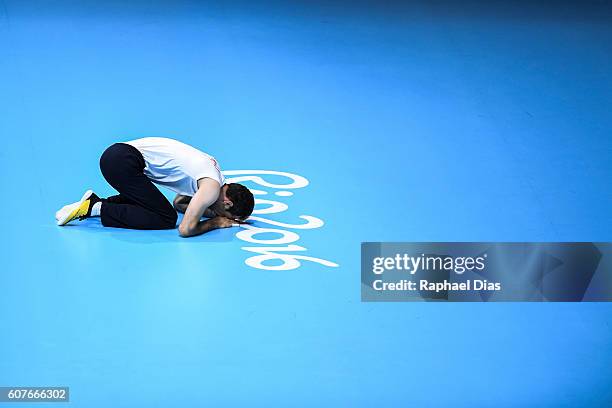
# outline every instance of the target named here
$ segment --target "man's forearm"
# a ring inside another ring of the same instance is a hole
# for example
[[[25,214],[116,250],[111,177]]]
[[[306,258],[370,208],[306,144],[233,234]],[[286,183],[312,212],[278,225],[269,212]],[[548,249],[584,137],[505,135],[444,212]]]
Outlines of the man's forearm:
[[[173,204],[174,209],[178,212],[184,214],[192,198],[188,196],[178,196],[174,199]],[[204,212],[203,216],[207,218],[212,218],[217,215],[208,207]]]
[[[196,224],[192,226],[183,226],[183,224],[179,225],[179,234],[183,237],[190,237],[200,235],[215,229],[218,229],[219,227],[214,219],[209,219],[204,221],[200,221]]]
[[[177,195],[173,201],[173,205],[176,211],[180,213],[185,213],[186,210],[191,200],[190,196],[181,195]]]
[[[177,212],[182,213],[184,214],[188,206],[188,204],[180,203],[174,203],[174,207]]]

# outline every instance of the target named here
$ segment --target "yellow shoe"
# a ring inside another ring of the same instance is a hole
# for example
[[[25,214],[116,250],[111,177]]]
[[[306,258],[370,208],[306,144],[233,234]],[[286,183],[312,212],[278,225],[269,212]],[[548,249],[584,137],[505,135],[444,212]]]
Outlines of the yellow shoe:
[[[81,200],[72,204],[65,206],[56,213],[57,225],[63,226],[76,219],[82,220],[90,216],[93,205],[102,200],[91,190],[86,191]]]
[[[81,204],[92,192],[93,191],[89,190],[84,193],[84,195],[82,199],[78,201],[64,206],[54,214],[57,221],[64,217],[75,208],[81,205]]]

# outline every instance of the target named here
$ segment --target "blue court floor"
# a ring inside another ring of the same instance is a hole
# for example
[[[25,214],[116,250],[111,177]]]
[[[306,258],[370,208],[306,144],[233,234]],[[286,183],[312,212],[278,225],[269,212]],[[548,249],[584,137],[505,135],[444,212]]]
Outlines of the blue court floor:
[[[360,302],[360,242],[365,241],[612,241],[612,7],[608,2],[489,1],[336,2],[282,1],[0,1],[0,234],[0,386],[70,386],[73,407],[597,407],[612,406],[612,305],[608,303],[499,303],[495,304],[365,303]],[[114,193],[99,173],[98,157],[113,142],[154,135],[178,138],[215,156],[229,177],[245,177],[261,201],[252,227],[269,230],[228,229],[184,240],[174,231],[151,232],[105,229],[94,219],[62,228],[55,226],[54,211],[91,188],[103,196]]]

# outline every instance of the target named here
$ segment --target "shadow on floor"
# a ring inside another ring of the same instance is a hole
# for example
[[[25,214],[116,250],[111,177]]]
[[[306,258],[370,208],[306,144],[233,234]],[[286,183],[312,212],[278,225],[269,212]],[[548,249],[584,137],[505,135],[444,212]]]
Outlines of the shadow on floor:
[[[200,244],[203,242],[230,242],[236,240],[235,234],[239,229],[233,228],[214,230],[202,235],[188,238],[183,238],[179,236],[177,229],[167,230],[135,230],[105,227],[101,225],[99,219],[88,219],[81,222],[60,227],[54,226],[52,227],[80,231],[93,234],[103,234],[113,239],[131,243],[149,244],[150,243],[179,242],[187,244]]]

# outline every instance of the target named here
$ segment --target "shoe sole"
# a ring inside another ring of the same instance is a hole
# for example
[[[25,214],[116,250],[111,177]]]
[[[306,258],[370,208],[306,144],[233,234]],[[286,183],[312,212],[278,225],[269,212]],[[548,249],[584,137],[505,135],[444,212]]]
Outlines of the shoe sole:
[[[66,212],[72,211],[74,207],[79,205],[79,202],[75,202],[64,206],[60,210],[56,211],[55,216],[56,221],[58,221],[63,217],[64,217]]]
[[[82,197],[81,200],[75,203],[65,206],[60,210],[56,213],[57,225],[62,226],[66,224],[71,221],[74,213],[81,205],[85,201],[93,194],[93,190],[87,190]]]

